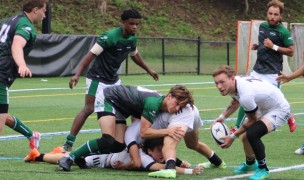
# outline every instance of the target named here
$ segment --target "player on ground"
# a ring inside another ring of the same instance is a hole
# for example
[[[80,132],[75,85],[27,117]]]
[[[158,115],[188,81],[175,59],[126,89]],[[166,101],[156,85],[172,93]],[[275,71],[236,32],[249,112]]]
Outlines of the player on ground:
[[[276,80],[283,68],[283,55],[286,55],[292,57],[294,52],[294,43],[291,35],[288,29],[283,26],[282,21],[283,16],[284,4],[278,0],[271,0],[267,5],[267,11],[266,16],[267,22],[262,23],[259,28],[259,33],[258,40],[259,44],[252,44],[252,50],[257,50],[257,59],[252,71],[250,75],[261,79],[272,84],[280,89],[280,84]],[[244,121],[246,116],[244,110],[241,106],[240,108],[235,126],[230,132],[234,132]],[[293,114],[288,120],[288,124],[291,132],[293,132],[296,128],[296,122]],[[217,119],[223,119],[227,118],[221,115],[221,116]]]
[[[236,174],[246,173],[253,170],[256,173],[248,178],[252,180],[269,178],[269,170],[267,167],[266,160],[265,147],[261,139],[265,135],[273,131],[286,124],[291,115],[290,112],[290,106],[283,94],[280,90],[271,84],[251,76],[235,76],[235,71],[231,68],[227,66],[223,66],[216,69],[213,73],[213,77],[217,88],[220,92],[222,96],[228,95],[232,97],[232,100],[224,112],[225,117],[229,117],[233,113],[241,106],[244,108],[246,115],[248,119],[240,128],[230,135],[224,137],[225,143],[219,146],[223,148],[229,148],[233,142],[235,138],[243,134],[242,139],[246,160],[238,169],[234,170],[235,175]]]
[[[143,140],[141,136],[145,138],[161,137],[169,136],[172,138],[171,141],[175,146],[172,145],[172,143],[167,147],[163,147],[163,152],[167,160],[171,159],[175,161],[175,147],[183,137],[187,147],[198,152],[207,158],[209,162],[198,164],[203,167],[208,168],[217,167],[221,169],[225,169],[226,165],[214,152],[208,145],[199,141],[199,132],[201,125],[201,120],[198,109],[194,106],[187,105],[178,112],[179,113],[169,114],[164,112],[158,115],[156,119],[151,126],[152,130],[154,129],[166,131],[170,131],[172,127],[173,128],[179,127],[183,130],[180,137],[174,134],[168,133],[168,135],[162,135],[154,131],[148,131],[140,132],[140,121],[138,120],[132,123],[128,128],[125,135],[125,141],[130,153],[132,159],[135,165],[140,166],[140,161],[137,144],[140,144]],[[150,173],[149,176],[156,177],[161,177],[172,178],[176,177],[176,173],[171,169]]]
[[[39,148],[40,135],[39,132],[34,132],[32,131],[16,117],[8,114],[9,104],[9,89],[10,87],[18,76],[18,75],[23,78],[33,76],[30,70],[27,66],[25,60],[29,53],[32,49],[36,38],[36,31],[33,23],[40,23],[45,17],[46,8],[48,0],[25,0],[23,3],[23,8],[21,13],[5,20],[0,27],[1,28],[0,33],[0,132],[2,131],[4,124],[11,128],[15,131],[27,137],[30,142],[30,148]]]
[[[82,158],[75,162],[81,169],[90,168],[105,168],[124,169],[128,169],[133,162],[131,160],[130,155],[126,149],[121,152],[116,153],[97,155],[92,155]],[[143,165],[136,170],[156,171],[165,168],[163,155],[162,154],[163,138],[146,140],[142,146],[141,144],[140,153],[141,163]],[[36,149],[32,149],[29,154],[25,158],[25,162],[46,162],[54,164],[57,164],[58,160],[65,156],[69,154],[69,152],[64,152],[62,147],[56,147],[52,152],[48,153],[41,153]],[[199,174],[203,171],[202,167],[191,168],[191,166],[188,162],[184,161],[178,160],[176,169],[178,173],[185,174],[189,173],[194,174]]]
[[[101,92],[102,96],[96,98],[95,112],[97,113],[99,125],[103,133],[101,138],[92,140],[89,141],[76,150],[71,152],[68,157],[65,157],[59,160],[59,165],[63,171],[70,171],[71,164],[77,159],[90,153],[96,153],[105,154],[119,152],[125,148],[124,137],[126,126],[126,118],[131,115],[136,118],[141,119],[142,124],[153,122],[158,114],[161,112],[176,113],[179,109],[184,107],[188,103],[193,105],[193,99],[191,94],[185,86],[177,85],[171,88],[169,92],[165,97],[156,92],[145,88],[133,86],[121,86],[114,86],[106,88]],[[142,125],[141,128],[142,132],[150,130],[148,126]],[[174,133],[178,133],[179,129],[175,129]],[[168,133],[159,131],[159,133]]]
[[[141,19],[140,13],[133,9],[126,10],[122,13],[121,18],[122,26],[108,31],[101,35],[95,44],[83,59],[75,75],[71,79],[69,83],[70,88],[73,88],[78,82],[81,75],[89,66],[93,59],[95,59],[86,76],[86,87],[87,87],[85,99],[85,105],[75,118],[69,133],[63,146],[65,151],[71,151],[74,142],[78,133],[88,117],[90,115],[94,112],[94,103],[96,107],[95,97],[99,96],[98,92],[107,87],[121,84],[121,81],[118,76],[117,72],[124,60],[130,55],[131,59],[139,66],[145,70],[152,76],[154,80],[158,80],[158,76],[156,72],[151,69],[146,65],[137,49],[137,38],[135,35]]]

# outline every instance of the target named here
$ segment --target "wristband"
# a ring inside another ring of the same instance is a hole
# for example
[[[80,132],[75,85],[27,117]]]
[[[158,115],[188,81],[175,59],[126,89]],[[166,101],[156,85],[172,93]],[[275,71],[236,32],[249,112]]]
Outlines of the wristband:
[[[222,120],[226,120],[226,117],[222,114],[218,117],[221,118]]]
[[[230,137],[234,140],[236,137],[234,133],[232,133],[231,135],[230,133]]]
[[[278,51],[279,46],[275,45],[273,45],[272,49],[276,51]]]
[[[193,174],[193,169],[184,169],[184,174]]]

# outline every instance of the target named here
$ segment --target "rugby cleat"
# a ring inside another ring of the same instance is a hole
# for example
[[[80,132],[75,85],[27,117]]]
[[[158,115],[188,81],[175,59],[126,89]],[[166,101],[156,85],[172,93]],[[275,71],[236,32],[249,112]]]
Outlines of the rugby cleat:
[[[39,147],[41,136],[39,132],[33,131],[33,134],[29,142],[29,147],[32,149],[37,148],[35,149],[39,149]]]
[[[149,177],[162,178],[167,178],[172,179],[176,178],[176,170],[174,169],[163,169],[165,170],[161,170],[149,173],[148,175]]]

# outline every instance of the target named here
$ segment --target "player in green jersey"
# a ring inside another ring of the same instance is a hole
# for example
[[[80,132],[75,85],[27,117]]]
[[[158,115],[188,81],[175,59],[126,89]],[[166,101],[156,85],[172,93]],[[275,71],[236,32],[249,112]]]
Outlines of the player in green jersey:
[[[82,156],[97,152],[103,154],[118,152],[122,151],[126,146],[124,141],[124,137],[126,128],[126,118],[130,116],[130,115],[141,120],[141,132],[155,131],[159,131],[159,134],[168,133],[162,129],[160,130],[151,129],[151,123],[155,120],[157,115],[161,112],[167,112],[170,114],[177,112],[187,104],[193,106],[194,102],[192,95],[185,86],[177,85],[171,88],[169,92],[165,97],[156,92],[142,87],[130,86],[114,86],[106,88],[102,91],[103,96],[96,99],[97,105],[94,109],[97,114],[100,128],[102,133],[102,137],[98,139],[90,140],[77,149],[73,151],[66,157],[59,160],[59,165],[62,170],[66,171],[70,171],[71,166],[74,161]],[[181,131],[177,126],[173,133],[177,134]]]
[[[283,68],[283,55],[293,56],[294,50],[294,43],[290,33],[287,28],[284,27],[282,23],[282,17],[284,8],[284,4],[278,0],[271,0],[267,5],[267,22],[262,23],[259,28],[258,44],[253,44],[252,50],[257,50],[257,59],[252,71],[250,75],[263,80],[272,84],[277,87],[280,87],[280,85],[276,80]],[[240,108],[235,126],[231,131],[234,132],[244,121],[246,116],[244,110],[241,106]],[[295,119],[293,114],[288,121],[290,132],[293,132],[296,128],[296,124]],[[225,120],[225,115],[220,115],[218,119]]]
[[[40,23],[45,17],[46,8],[47,4],[47,0],[24,0],[23,5],[23,11],[19,14],[15,16],[11,17],[7,19],[1,24],[0,37],[0,132],[2,131],[4,124],[16,131],[22,134],[28,138],[30,142],[30,148],[38,148],[40,137],[40,133],[32,131],[16,117],[8,114],[9,104],[9,88],[13,83],[18,76],[22,77],[31,77],[32,75],[31,70],[26,66],[25,58],[29,53],[33,47],[36,37],[36,32],[33,23]]]
[[[85,99],[85,104],[82,110],[76,115],[69,134],[63,147],[65,151],[71,151],[74,142],[78,133],[88,117],[93,113],[94,109],[95,98],[97,98],[99,92],[104,88],[109,86],[120,85],[121,82],[118,76],[117,72],[122,62],[130,55],[131,59],[140,67],[147,71],[148,74],[152,76],[154,80],[158,80],[158,76],[156,72],[151,69],[146,65],[137,49],[137,38],[135,35],[140,22],[141,16],[139,12],[133,9],[126,10],[122,13],[121,18],[122,26],[107,31],[101,35],[95,44],[83,59],[76,73],[69,82],[70,88],[72,88],[78,83],[80,75],[85,71],[94,58],[95,60],[86,75],[86,83],[87,89]]]

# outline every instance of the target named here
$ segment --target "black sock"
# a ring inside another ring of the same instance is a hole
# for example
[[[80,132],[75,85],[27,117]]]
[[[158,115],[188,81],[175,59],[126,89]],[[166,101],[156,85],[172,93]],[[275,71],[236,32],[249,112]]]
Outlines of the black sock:
[[[217,156],[218,155],[214,153],[212,157],[209,158],[209,161],[216,166],[220,166],[222,162],[222,160]]]
[[[43,158],[45,154],[41,153],[38,157],[35,158],[35,161],[40,162],[44,162],[43,159]]]
[[[249,165],[253,165],[255,162],[255,157],[246,157],[246,164]]]
[[[176,167],[176,161],[173,159],[169,159],[166,161],[166,165],[165,169],[175,169]]]

